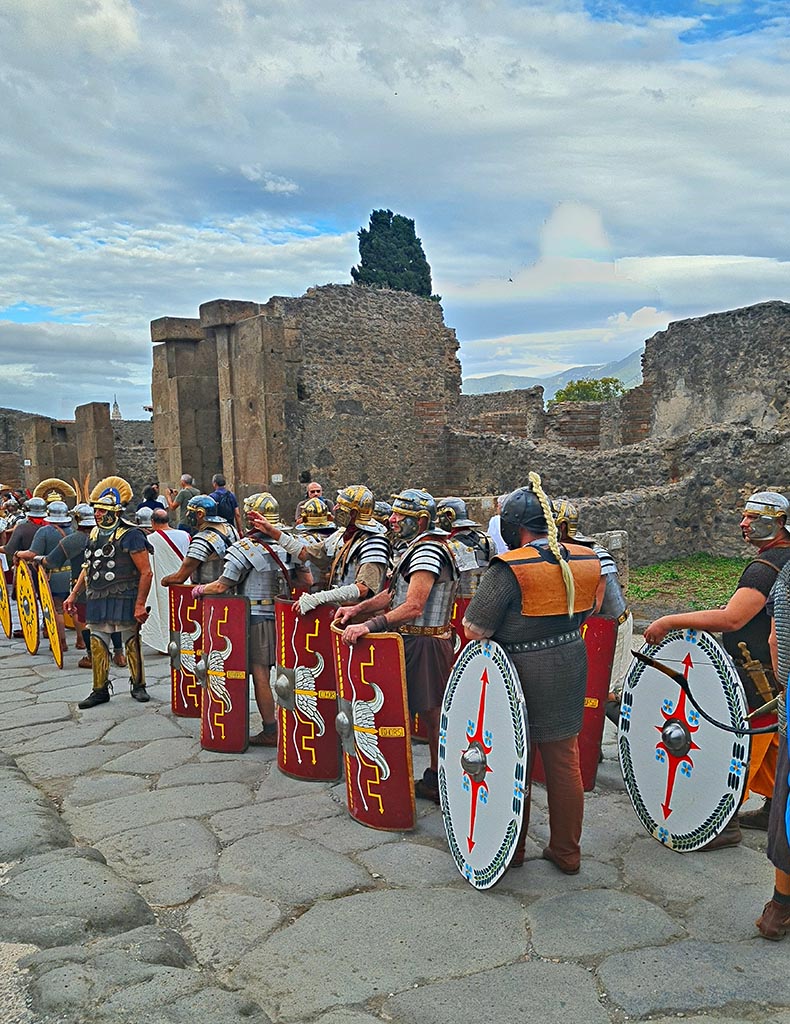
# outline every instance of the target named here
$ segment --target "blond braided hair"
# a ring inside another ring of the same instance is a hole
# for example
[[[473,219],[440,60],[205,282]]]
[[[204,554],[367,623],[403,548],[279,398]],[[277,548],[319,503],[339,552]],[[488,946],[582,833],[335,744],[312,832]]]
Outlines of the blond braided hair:
[[[529,472],[528,478],[531,489],[538,499],[547,524],[548,539],[549,547],[559,564],[562,573],[568,604],[568,615],[573,616],[575,598],[575,582],[568,563],[562,556],[558,536],[557,528],[549,500],[542,488],[540,475],[535,472]]]

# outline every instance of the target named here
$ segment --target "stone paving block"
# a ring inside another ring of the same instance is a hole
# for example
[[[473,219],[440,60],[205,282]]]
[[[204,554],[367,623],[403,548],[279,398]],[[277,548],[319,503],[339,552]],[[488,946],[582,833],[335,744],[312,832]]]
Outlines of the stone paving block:
[[[257,795],[257,802],[263,802],[285,798],[303,796],[307,793],[327,792],[327,798],[331,800],[332,792],[336,789],[336,784],[295,779],[279,771],[275,761],[269,767],[262,779]],[[345,807],[345,786],[342,795],[342,803]]]
[[[133,829],[99,841],[96,845],[118,873],[137,886],[142,896],[151,904],[157,906],[176,906],[189,901],[215,882],[219,852],[219,846],[212,832],[200,822],[193,819],[182,819],[153,824],[141,829]]]
[[[586,1024],[609,1024],[610,1019],[600,1003],[594,977],[584,969],[574,965],[533,962],[514,964],[435,984],[424,985],[399,993],[386,1001],[382,1009],[387,1018],[402,1024],[447,1024],[452,1021],[491,1022],[498,1024],[569,1024],[582,1021]]]
[[[386,844],[400,842],[407,833],[386,832],[365,827],[354,821],[345,812],[335,817],[323,819],[318,833],[312,822],[306,822],[288,830],[304,837],[313,839],[325,846],[340,853],[353,853]]]
[[[509,869],[497,884],[497,888],[531,899],[547,895],[560,895],[578,890],[620,888],[618,870],[611,864],[599,862],[591,858],[583,856],[579,873],[573,876],[565,875],[549,862],[542,859],[542,848],[528,838],[526,848],[527,859],[521,869]]]
[[[718,891],[726,892],[742,884],[744,879],[764,884],[770,895],[773,885],[773,868],[764,856],[745,845],[706,852],[680,854],[666,848],[645,833],[634,841],[623,861],[624,880],[628,889],[670,900],[695,900],[708,888],[710,877],[716,877]]]
[[[0,862],[9,862],[40,853],[72,845],[71,835],[51,802],[44,797],[26,778],[22,772],[11,763],[0,768],[0,851]]]
[[[162,772],[157,783],[158,789],[181,785],[200,785],[205,783],[236,782],[255,787],[260,780],[262,768],[259,762],[237,758],[230,760],[200,763],[196,761]]]
[[[8,872],[0,892],[0,937],[7,940],[29,942],[42,947],[60,946],[97,935],[118,932],[152,921],[153,917],[149,907],[127,882],[116,875],[95,850],[67,848],[27,858]]]
[[[219,861],[219,878],[223,885],[236,887],[275,900],[282,905],[291,907],[305,905],[320,899],[350,892],[356,889],[372,887],[373,881],[368,872],[352,862],[349,858],[307,840],[293,837],[282,829],[272,828],[263,833],[240,840],[222,851]]]
[[[747,1005],[758,1011],[760,1005],[782,1007],[790,1006],[790,973],[779,970],[766,970],[767,963],[780,963],[777,947],[758,938],[750,941],[726,945],[693,941],[678,942],[661,949],[645,949],[614,954],[603,961],[597,971],[601,984],[611,1000],[629,1015],[643,1016],[648,1014],[708,1010],[734,1003]]]
[[[223,783],[215,785],[172,787],[165,790],[136,794],[90,806],[64,808],[64,815],[73,833],[94,842],[106,836],[115,835],[125,830],[183,817],[201,818],[226,807],[243,806],[251,802],[252,798],[249,788],[235,783]]]
[[[313,796],[307,795],[303,797],[283,798],[263,804],[257,803],[252,807],[222,812],[212,817],[209,823],[223,844],[227,844],[247,836],[259,833],[273,826],[288,826],[299,823],[314,822],[343,815],[343,809],[338,807],[326,798],[325,794],[317,793]]]
[[[236,976],[266,1011],[284,1021],[299,1021],[336,1006],[356,1004],[445,978],[449,968],[456,977],[515,962],[528,952],[524,912],[515,899],[464,889],[425,889],[370,892],[318,902],[288,927],[276,933],[241,961]],[[470,938],[470,922],[492,921],[483,941],[474,941],[474,928]],[[341,970],[338,965],[338,944],[342,946]]]
[[[706,941],[727,943],[753,939],[759,934],[754,923],[761,913],[765,904],[772,895],[773,887],[760,884],[742,884],[730,889],[708,894],[678,911],[685,921],[685,925],[690,937]]]
[[[340,1007],[320,1016],[316,1020],[316,1024],[380,1024],[382,1018],[378,1016],[374,1017],[363,1011],[348,1007]]]
[[[0,735],[0,743],[5,750],[14,755],[49,751],[87,745],[103,737],[112,724],[97,720],[89,721],[65,721],[56,725],[50,724],[34,727],[29,730],[16,729]]]
[[[151,780],[147,780],[139,776],[107,774],[83,776],[75,780],[67,796],[64,800],[64,805],[83,806],[107,800],[111,800],[137,793],[149,791],[153,784]]]
[[[155,740],[136,747],[126,754],[121,754],[105,764],[104,771],[148,775],[155,775],[183,764],[195,755],[194,741],[186,737]]]
[[[39,725],[67,720],[71,718],[71,712],[67,704],[61,701],[34,705],[4,712],[0,708],[0,741],[6,744],[2,733],[6,730],[11,730],[18,727],[27,728],[33,725]]]
[[[581,842],[583,859],[589,856],[599,860],[616,862],[620,860],[628,851],[635,838],[645,834],[635,814],[630,800],[626,793],[610,793],[605,796],[597,794],[586,794],[582,837]]]
[[[85,747],[77,747],[39,753],[18,755],[17,760],[18,764],[31,779],[36,780],[81,776],[86,772],[105,765],[119,754],[119,747],[114,745],[94,744]],[[130,750],[129,745],[120,750]]]
[[[38,694],[37,703],[42,704],[59,701],[75,703],[85,698],[89,693],[92,687],[89,675],[85,681],[68,683],[64,681]]]
[[[107,733],[105,739],[107,743],[143,743],[159,739],[174,738],[181,738],[183,734],[176,721],[162,711],[149,714],[145,713],[127,719],[112,727]],[[145,712],[151,705],[146,705]]]
[[[14,688],[0,692],[0,708],[2,711],[13,710],[13,704],[26,705],[35,703],[37,698],[33,695],[20,688]]]
[[[469,885],[462,877],[450,855],[449,850],[438,850],[432,847],[419,844],[407,838],[402,842],[385,845],[358,854],[357,859],[386,883],[397,886],[428,886]]]
[[[533,946],[538,956],[571,959],[603,955],[640,946],[656,946],[683,935],[683,929],[661,909],[636,895],[610,890],[592,890],[571,892],[539,899],[528,907],[528,918],[531,924]]]
[[[211,893],[194,902],[187,911],[184,934],[200,964],[222,971],[232,971],[248,951],[253,950],[280,925],[283,916],[277,904],[266,898],[228,890],[219,890]]]

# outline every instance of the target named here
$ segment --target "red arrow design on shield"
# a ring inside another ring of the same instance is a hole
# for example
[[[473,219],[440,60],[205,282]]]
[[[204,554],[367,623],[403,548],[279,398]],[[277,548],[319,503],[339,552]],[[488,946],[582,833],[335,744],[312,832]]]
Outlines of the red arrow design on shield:
[[[467,736],[470,746],[475,745],[487,756],[493,747],[484,743],[484,727],[485,705],[488,685],[489,681],[487,669],[484,669],[481,678],[481,688],[477,722],[472,733],[467,727]],[[480,791],[488,792],[488,787],[484,777],[477,781],[467,772],[465,772],[470,783],[471,789],[470,821],[469,832],[467,839],[468,850],[470,853],[475,845],[474,835],[477,805]],[[486,762],[485,769],[486,774],[492,771]]]
[[[674,754],[666,747],[663,740],[656,745],[656,750],[663,750],[667,758],[667,781],[665,799],[661,806],[666,820],[672,812],[671,803],[677,772],[681,764],[686,763],[693,768],[693,760],[686,754],[680,755]],[[690,734],[695,733],[699,727],[690,725],[686,716],[686,692],[681,688],[675,711],[667,713],[662,707],[661,712],[664,718],[665,723],[671,719],[678,719],[682,721]],[[693,664],[690,654],[687,654],[683,661],[684,671],[684,677],[687,681],[689,672]],[[690,749],[701,749],[691,740]],[[662,725],[654,726],[660,732],[664,729]]]

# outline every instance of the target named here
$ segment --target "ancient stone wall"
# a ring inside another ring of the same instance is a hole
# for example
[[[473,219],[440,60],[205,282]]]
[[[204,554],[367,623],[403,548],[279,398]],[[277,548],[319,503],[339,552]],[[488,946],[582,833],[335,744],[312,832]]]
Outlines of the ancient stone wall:
[[[546,417],[543,399],[543,388],[539,386],[527,389],[460,396],[459,411],[456,428],[475,433],[505,433],[520,437],[538,438],[544,436]]]
[[[141,501],[143,488],[150,483],[157,481],[157,462],[153,436],[153,423],[149,420],[138,421],[130,420],[111,420],[115,456],[116,472],[130,483],[133,489],[135,505]]]
[[[20,422],[23,485],[31,490],[43,479],[57,477],[69,481],[78,474],[78,461],[77,433],[74,421],[60,421],[41,416],[34,416]]]

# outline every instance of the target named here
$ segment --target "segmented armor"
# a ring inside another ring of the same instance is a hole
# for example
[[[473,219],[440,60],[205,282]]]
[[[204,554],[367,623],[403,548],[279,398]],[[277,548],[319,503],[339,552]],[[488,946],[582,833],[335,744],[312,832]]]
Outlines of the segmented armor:
[[[460,597],[471,597],[475,592],[483,573],[497,552],[493,539],[481,528],[463,528],[452,534],[448,542],[460,573]]]
[[[458,591],[459,572],[454,559],[447,544],[433,537],[422,535],[407,547],[394,570],[391,587],[393,594],[391,607],[396,608],[405,602],[410,574],[419,571],[427,571],[438,578],[431,590],[424,608],[420,616],[399,629],[403,632],[435,630],[437,635],[441,635],[443,630],[449,631],[454,602]],[[449,569],[450,578],[442,581],[443,569]]]
[[[332,563],[329,584],[330,588],[351,584],[355,582],[359,568],[366,564],[378,564],[383,566],[385,573],[389,562],[389,544],[383,531],[379,533],[364,532],[355,534],[350,541],[343,542],[343,533],[333,534],[326,542],[328,555],[331,547]]]
[[[223,559],[231,545],[238,540],[238,534],[233,526],[229,524],[212,524],[206,526],[193,536],[185,557],[194,559],[200,563],[198,569],[193,572],[193,581],[200,584],[205,584],[213,582],[219,578],[222,573],[222,567]]]
[[[274,619],[274,599],[278,596],[288,596],[290,592],[290,581],[286,574],[291,570],[290,556],[275,543],[244,537],[230,546],[227,551],[221,573],[222,578],[234,584],[237,593],[249,599],[251,617]]]

